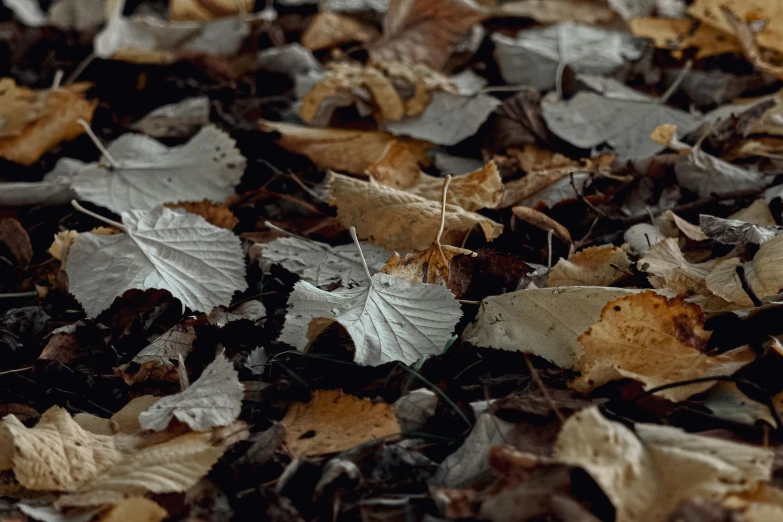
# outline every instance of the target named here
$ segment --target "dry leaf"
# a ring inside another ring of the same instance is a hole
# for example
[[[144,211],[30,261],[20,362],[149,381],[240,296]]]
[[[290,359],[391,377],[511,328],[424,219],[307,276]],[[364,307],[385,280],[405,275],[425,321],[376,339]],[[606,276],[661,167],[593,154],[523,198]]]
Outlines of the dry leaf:
[[[352,42],[367,43],[375,39],[379,35],[374,29],[361,23],[352,17],[329,11],[321,11],[315,15],[311,23],[301,37],[301,44],[308,49],[315,51],[325,49]]]
[[[374,61],[398,61],[408,63],[422,63],[436,70],[441,70],[448,60],[460,38],[469,30],[472,25],[481,21],[484,17],[484,13],[458,0],[391,0],[384,20],[383,37],[369,48],[370,58]]]
[[[682,50],[694,47],[698,49],[695,56],[697,60],[726,53],[736,53],[742,51],[742,47],[737,39],[731,35],[733,31],[719,31],[707,25],[696,25],[692,20],[668,18],[635,18],[628,22],[630,30],[637,36],[653,39],[655,47],[675,51],[674,56],[679,57]]]
[[[74,490],[126,456],[135,453],[135,448],[139,441],[133,437],[96,435],[85,430],[78,425],[66,410],[58,407],[52,407],[44,413],[34,428],[27,428],[13,415],[3,418],[4,425],[13,439],[14,453],[12,458],[15,477],[24,487],[35,490],[70,491]]]
[[[180,393],[162,398],[139,416],[139,422],[143,428],[158,431],[165,430],[173,419],[177,419],[196,431],[206,431],[212,428],[231,424],[240,414],[244,391],[233,363],[220,354],[203,372],[199,379],[186,389]]]
[[[119,503],[125,497],[142,495],[148,493],[169,493],[186,491],[206,475],[225,450],[225,447],[216,447],[211,444],[211,433],[189,433],[165,442],[137,450],[105,470],[72,494],[61,496],[55,505],[59,507],[84,506],[94,506]]]
[[[671,218],[678,229],[688,238],[695,241],[704,241],[708,239],[707,235],[704,233],[699,225],[695,225],[681,218],[669,209],[662,215],[666,218]]]
[[[62,231],[55,234],[53,242],[48,251],[52,257],[64,263],[67,259],[71,247],[78,233],[74,230],[65,230],[67,231]]]
[[[200,215],[208,222],[218,227],[231,230],[239,223],[239,220],[227,206],[223,204],[217,204],[211,201],[205,199],[199,202],[191,202],[165,203],[164,206],[171,208],[181,208],[190,213]]]
[[[517,218],[541,229],[547,231],[552,230],[557,237],[570,245],[571,250],[573,250],[573,242],[569,232],[564,226],[545,214],[532,208],[521,206],[512,207],[512,212]]]
[[[643,255],[637,264],[640,270],[652,275],[649,279],[655,288],[671,287],[672,280],[676,278],[682,283],[690,281],[687,290],[681,287],[673,287],[679,293],[707,293],[705,278],[715,266],[715,261],[711,260],[703,263],[691,263],[686,260],[680,249],[676,238],[666,238],[650,247]]]
[[[115,368],[115,374],[121,376],[128,386],[149,379],[160,381],[178,382],[176,362],[180,356],[186,357],[192,349],[196,336],[194,328],[195,321],[189,320],[181,324],[176,325],[161,335],[135,355],[130,363],[121,365]]]
[[[254,0],[170,0],[169,5],[169,20],[174,21],[206,21],[245,13],[252,12],[254,5]]]
[[[109,419],[99,417],[86,413],[78,413],[72,418],[76,423],[84,429],[92,433],[99,435],[114,435],[120,433],[128,435],[134,435],[141,432],[142,428],[139,422],[139,415],[150,408],[160,398],[150,395],[144,395],[133,399],[129,402]]]
[[[372,182],[369,183],[333,173],[330,183],[331,203],[338,207],[338,220],[346,227],[355,226],[359,237],[384,248],[405,252],[425,250],[437,234],[440,224],[441,205],[434,201]],[[468,212],[455,205],[447,205],[446,219],[443,242],[449,244],[459,244],[467,233],[478,225],[488,241],[498,238],[504,226],[478,214]]]
[[[751,347],[743,347],[712,357],[703,354],[710,334],[703,329],[704,319],[699,306],[683,302],[682,298],[669,299],[649,291],[638,294],[617,299],[606,304],[601,314],[601,319],[578,338],[585,350],[576,367],[582,374],[569,385],[584,393],[614,380],[629,378],[642,382],[646,389],[680,381],[719,375],[730,375],[755,359]],[[710,388],[715,382],[707,382],[682,386],[662,391],[657,394],[677,403]]]
[[[338,452],[378,439],[395,435],[401,432],[393,407],[385,403],[374,404],[370,399],[356,397],[352,395],[345,394],[340,390],[321,390],[313,392],[310,403],[297,403],[292,405],[281,422],[286,428],[286,446],[295,457]]]
[[[630,261],[627,255],[621,248],[610,245],[599,247],[590,247],[573,254],[567,259],[560,259],[549,274],[548,287],[569,286],[610,286],[624,276],[624,270],[630,269]]]
[[[160,522],[168,517],[168,512],[162,507],[154,501],[138,496],[134,496],[122,500],[109,508],[106,512],[101,515],[97,522]]]
[[[777,2],[770,2],[766,0],[697,0],[687,9],[690,15],[706,23],[727,35],[734,34],[733,27],[723,14],[722,8],[726,8],[743,23],[750,23],[764,21],[763,27],[758,32],[756,38],[758,45],[783,53],[783,5]]]
[[[334,129],[318,129],[295,125],[262,121],[261,129],[268,132],[279,132],[282,136],[276,141],[280,146],[292,152],[305,155],[321,169],[330,169],[359,175],[369,171],[376,171],[386,169],[402,170],[408,173],[410,179],[418,179],[421,165],[428,164],[427,151],[433,145],[426,142],[395,137],[391,134],[382,132]]]
[[[733,219],[725,219],[703,214],[699,216],[700,220],[700,229],[710,238],[721,243],[737,246],[743,246],[750,243],[760,245],[775,237],[783,236],[783,227],[775,225],[767,226],[763,226]]]
[[[33,248],[28,233],[18,220],[14,218],[0,219],[0,245],[16,262],[20,267],[28,267],[33,255]]]
[[[778,294],[783,287],[783,268],[780,261],[783,257],[783,238],[775,237],[761,245],[753,260],[742,264],[738,257],[718,262],[715,267],[706,278],[707,287],[715,294],[733,303],[744,306],[752,306],[753,302],[744,289],[736,268],[742,266],[749,285],[758,298],[762,298]]]
[[[596,3],[580,0],[521,0],[505,2],[490,12],[496,17],[513,17],[530,18],[542,24],[552,24],[560,22],[577,22],[594,25],[598,25],[610,22],[617,18],[613,10]]]
[[[775,219],[770,210],[768,203],[762,199],[757,199],[749,206],[729,216],[729,219],[732,219],[763,226],[770,225],[776,225]]]
[[[42,155],[61,142],[71,140],[84,133],[83,127],[76,122],[80,119],[90,122],[98,100],[90,101],[84,100],[84,94],[93,85],[89,83],[77,83],[67,87],[48,90],[38,94],[41,107],[38,112],[34,106],[32,110],[33,115],[24,127],[20,123],[27,118],[20,118],[16,112],[7,115],[5,107],[0,114],[0,121],[9,121],[11,133],[0,138],[0,157],[25,165],[30,165],[36,162]]]
[[[25,87],[17,86],[13,78],[0,78],[0,139],[7,138],[20,135],[26,127],[40,118],[46,95],[46,91],[36,92]]]

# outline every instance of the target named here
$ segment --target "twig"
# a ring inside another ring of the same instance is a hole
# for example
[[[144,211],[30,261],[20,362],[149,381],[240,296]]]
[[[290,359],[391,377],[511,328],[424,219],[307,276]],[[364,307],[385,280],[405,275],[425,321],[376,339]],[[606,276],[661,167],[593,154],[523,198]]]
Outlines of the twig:
[[[573,172],[571,172],[569,176],[570,176],[570,183],[573,189],[578,200],[583,202],[597,214],[603,217],[607,217],[606,213],[605,213],[596,207],[581,193],[579,191],[576,186]]]
[[[120,164],[115,160],[93,132],[89,124],[83,119],[78,119],[77,123],[84,128],[85,131],[93,142],[96,147],[107,160],[114,169],[120,168]]]
[[[0,372],[0,375],[3,375],[15,373],[26,371],[34,368],[35,366],[33,365],[31,366]]]
[[[31,297],[35,297],[39,295],[37,291],[30,291],[28,292],[24,292],[10,293],[0,294],[0,299],[7,298],[18,298]]]
[[[548,402],[561,423],[565,423],[566,419],[562,413],[546,387],[536,369],[532,363],[527,353],[523,353],[524,358],[530,373],[534,381],[535,381],[545,398]]]
[[[751,300],[754,306],[757,307],[762,306],[762,302],[757,295],[750,285],[745,272],[744,266],[740,265],[736,267],[735,271],[740,280],[741,286],[742,288]]]

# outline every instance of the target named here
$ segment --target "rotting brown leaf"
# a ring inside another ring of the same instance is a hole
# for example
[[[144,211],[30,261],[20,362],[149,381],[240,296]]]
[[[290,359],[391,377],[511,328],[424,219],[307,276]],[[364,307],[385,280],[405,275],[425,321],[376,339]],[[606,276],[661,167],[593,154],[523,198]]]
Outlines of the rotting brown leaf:
[[[590,247],[570,255],[568,259],[560,259],[549,274],[548,287],[569,286],[610,286],[623,277],[631,264],[627,255],[621,248],[610,245],[598,247]]]
[[[315,15],[311,23],[303,34],[301,40],[303,46],[314,51],[326,49],[351,42],[368,43],[378,37],[378,33],[371,27],[365,25],[351,17],[330,11],[321,11]]]

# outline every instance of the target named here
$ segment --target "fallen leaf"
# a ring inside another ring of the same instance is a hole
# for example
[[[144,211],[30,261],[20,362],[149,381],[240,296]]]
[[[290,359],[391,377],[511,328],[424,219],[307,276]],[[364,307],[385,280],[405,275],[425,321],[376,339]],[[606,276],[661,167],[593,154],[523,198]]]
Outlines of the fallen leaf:
[[[545,214],[532,208],[521,206],[512,207],[512,212],[516,218],[526,222],[548,232],[552,230],[556,236],[569,245],[573,250],[573,241],[568,230],[564,226]]]
[[[752,306],[753,302],[744,289],[736,268],[742,266],[749,286],[759,299],[778,294],[783,287],[783,272],[780,268],[780,260],[783,255],[783,238],[775,237],[761,245],[753,260],[743,264],[737,257],[717,262],[713,270],[706,276],[707,287],[710,291],[732,303],[744,306]]]
[[[255,347],[250,353],[244,365],[247,368],[255,375],[259,375],[263,374],[264,369],[269,362],[269,357],[263,347]]]
[[[593,287],[562,287],[554,289],[542,289],[522,290],[488,298],[483,300],[475,321],[464,331],[463,340],[477,346],[529,353],[539,356],[563,368],[574,368],[584,352],[577,338],[601,318],[601,311],[607,302],[640,292],[639,290]]]
[[[708,293],[706,286],[706,277],[715,266],[715,262],[711,260],[703,263],[692,263],[686,260],[678,245],[678,240],[674,238],[666,238],[652,246],[644,252],[637,265],[641,271],[651,274],[650,281],[655,288],[671,288],[678,293],[694,293],[699,294]]]
[[[743,168],[724,161],[703,151],[697,146],[685,157],[676,163],[675,170],[677,181],[681,186],[696,193],[700,197],[708,197],[717,191],[722,193],[747,190],[762,189],[770,184],[772,180],[762,173]]]
[[[239,416],[244,390],[238,379],[238,375],[232,362],[220,354],[203,372],[201,376],[185,390],[177,394],[161,398],[148,409],[139,415],[139,422],[142,428],[157,431],[165,430],[173,419],[183,422],[195,431],[206,431],[212,428],[229,425]]]
[[[765,22],[757,34],[757,41],[760,46],[769,48],[779,52],[783,52],[783,33],[779,27],[783,22],[783,8],[774,2],[770,3],[763,0],[697,0],[688,9],[687,13],[726,34],[730,35],[734,34],[733,28],[723,15],[722,8],[726,8],[743,22],[750,23],[764,20]]]
[[[51,25],[65,31],[75,31],[78,33],[82,33],[90,31],[95,31],[106,22],[106,9],[104,0],[57,0],[50,5],[49,14]]]
[[[210,312],[207,319],[210,324],[225,325],[231,322],[241,320],[249,320],[255,322],[259,320],[267,315],[266,309],[261,301],[253,299],[242,303],[238,306],[226,309],[225,307],[217,307]]]
[[[170,0],[169,5],[169,20],[174,21],[205,21],[213,19],[247,13],[253,10],[254,2],[250,0]]]
[[[485,16],[483,12],[457,0],[391,0],[383,22],[383,37],[369,47],[370,58],[374,61],[397,61],[409,63],[422,63],[435,70],[441,70],[454,50],[460,38],[476,23],[480,22]]]
[[[770,211],[768,203],[762,199],[757,199],[749,206],[729,216],[729,219],[731,219],[763,226],[776,224],[774,217]]]
[[[226,205],[213,203],[207,199],[200,201],[194,202],[165,203],[166,208],[181,208],[190,213],[198,215],[202,217],[208,222],[220,228],[232,230],[240,221]]]
[[[48,25],[48,18],[39,6],[38,2],[31,0],[3,0],[3,5],[12,11],[16,16],[24,25],[32,27],[39,27]]]
[[[510,149],[523,149],[525,146],[547,141],[549,133],[541,114],[541,94],[534,88],[522,88],[519,92],[508,98],[493,112],[489,119],[489,124],[492,130],[491,137],[486,140],[486,147],[494,152],[505,153]]]
[[[651,522],[665,522],[682,500],[693,498],[706,498],[721,499],[729,493],[749,491],[770,478],[773,455],[772,450],[683,432],[677,428],[647,424],[635,424],[636,434],[620,423],[609,421],[600,414],[596,406],[575,414],[566,421],[559,435],[555,448],[556,458],[569,464],[583,468],[598,484],[615,507],[617,522],[630,522],[642,519]]]
[[[47,90],[37,93],[29,92],[26,96],[10,81],[3,79],[0,85],[0,93],[2,104],[0,111],[0,122],[4,123],[0,130],[0,157],[24,165],[32,165],[45,153],[59,143],[72,140],[84,133],[84,129],[76,121],[80,119],[90,122],[98,100],[89,101],[84,98],[86,91],[93,86],[89,83],[76,83],[67,87]]]
[[[579,391],[587,392],[614,380],[629,378],[642,382],[646,389],[676,382],[720,375],[730,375],[755,359],[752,349],[747,346],[715,356],[707,356],[703,354],[710,336],[703,328],[704,319],[699,306],[683,302],[682,298],[668,299],[651,291],[645,292],[619,298],[606,304],[601,313],[601,319],[578,338],[585,351],[576,367],[583,374],[568,385]],[[712,387],[714,381],[681,386],[657,392],[661,396],[676,403]]]
[[[296,403],[291,406],[281,422],[286,428],[286,447],[295,456],[305,456],[339,452],[375,440],[399,434],[400,430],[393,407],[385,403],[374,403],[369,399],[363,399],[344,393],[340,390],[319,390],[313,392],[310,403]]]
[[[610,22],[616,18],[616,14],[610,9],[602,5],[581,0],[522,0],[505,2],[490,11],[494,17],[515,17],[530,18],[542,24],[552,24],[562,22],[577,22],[594,25]]]
[[[701,59],[728,53],[734,53],[741,52],[742,48],[738,40],[729,33],[722,32],[703,24],[697,25],[693,20],[672,18],[636,18],[628,21],[629,28],[637,36],[651,39],[655,47],[674,51],[674,57],[680,57],[682,49],[697,48],[695,59]]]
[[[66,410],[55,406],[45,412],[34,428],[27,428],[13,415],[3,418],[3,424],[10,434],[13,442],[14,451],[12,459],[14,474],[19,483],[32,490],[70,491],[74,490],[129,454],[135,453],[138,440],[133,437],[96,435],[84,430],[74,421]]]
[[[115,370],[115,374],[121,376],[125,382],[129,385],[149,379],[160,381],[178,382],[178,368],[176,364],[180,356],[186,358],[192,350],[196,336],[194,328],[194,321],[189,320],[170,329],[154,340],[133,357],[131,363],[118,366]]]
[[[168,517],[168,512],[162,507],[154,501],[138,496],[133,496],[122,500],[108,509],[98,520],[98,522],[160,522]]]
[[[225,447],[211,445],[211,433],[189,433],[165,442],[139,449],[106,469],[74,492],[60,497],[55,505],[59,507],[97,506],[108,504],[115,504],[130,496],[139,496],[148,493],[170,493],[186,491],[206,475],[224,452]]]
[[[160,398],[150,395],[144,395],[133,399],[109,419],[99,417],[86,413],[77,413],[72,419],[80,426],[91,433],[98,435],[115,435],[119,433],[130,435],[135,435],[141,432],[142,428],[139,422],[139,415],[151,407]]]
[[[402,432],[417,431],[424,427],[428,420],[435,415],[439,399],[435,393],[425,388],[421,388],[407,393],[394,402],[393,407]]]
[[[201,128],[209,125],[210,111],[210,102],[208,96],[196,96],[198,97],[187,98],[179,102],[158,107],[133,124],[131,128],[149,136],[157,138],[167,137],[176,138],[189,138],[197,133]]]
[[[783,227],[777,226],[765,226],[732,219],[725,219],[703,214],[699,216],[700,227],[708,237],[721,243],[739,246],[743,246],[749,244],[754,244],[761,245],[773,238],[783,236]]]
[[[17,219],[11,218],[0,220],[0,248],[4,247],[3,250],[9,252],[19,266],[23,267],[27,267],[31,260],[33,255],[33,248],[28,233]]]
[[[308,49],[315,51],[331,48],[340,45],[353,42],[368,43],[378,37],[378,33],[371,27],[365,25],[351,17],[330,11],[321,11],[315,15],[312,21],[301,37],[301,44]]]
[[[670,217],[678,229],[689,239],[696,241],[704,241],[708,239],[700,225],[694,225],[680,217],[669,209],[662,215],[666,218]]]
[[[230,301],[234,292],[246,289],[244,257],[238,239],[233,233],[209,224],[202,218],[193,214],[179,213],[164,207],[157,207],[150,211],[122,212],[124,234],[105,236],[87,233],[77,235],[68,255],[66,265],[71,291],[91,318],[96,316],[127,290],[156,288],[167,289],[189,309],[205,311]]]
[[[550,272],[548,282],[548,287],[571,286],[590,287],[588,286],[608,287],[625,275],[622,269],[626,270],[630,269],[630,261],[626,253],[621,248],[610,245],[599,247],[590,247],[570,255],[568,259],[560,259]]]
[[[547,27],[522,30],[513,38],[500,33],[493,34],[492,39],[495,44],[495,55],[504,81],[509,84],[530,85],[542,91],[548,91],[562,83],[562,71],[566,66],[578,73],[601,75],[609,75],[631,61],[641,57],[641,47],[638,40],[628,33],[607,30],[599,28],[567,22]]]
[[[181,201],[200,201],[204,199],[220,202],[233,193],[244,171],[245,159],[235,147],[235,143],[227,134],[212,125],[204,128],[186,144],[170,148],[153,139],[141,135],[125,134],[110,145],[107,150],[118,165],[106,167],[96,163],[79,170],[70,184],[80,198],[105,207],[117,213],[133,210],[149,210],[160,204]]]
[[[53,242],[48,251],[53,258],[63,262],[67,261],[68,254],[72,245],[75,240],[78,233],[74,230],[65,230],[67,231],[62,231],[55,234]]]
[[[533,268],[526,264],[520,256],[487,248],[479,248],[476,253],[476,257],[468,256],[462,256],[456,257],[449,267],[450,272],[448,286],[457,298],[471,300],[481,300],[489,296],[515,291],[528,287],[532,281],[529,275],[533,272]]]
[[[280,146],[292,152],[305,155],[319,167],[358,175],[387,168],[405,171],[409,179],[418,179],[421,166],[428,163],[427,152],[433,145],[427,142],[396,137],[391,134],[382,132],[334,129],[318,129],[295,125],[262,121],[261,129],[267,132],[279,132],[282,136],[276,141]]]
[[[324,69],[320,62],[315,58],[312,52],[298,43],[294,42],[283,46],[264,49],[257,54],[257,63],[260,70],[284,75],[290,78],[294,83],[294,93],[298,99],[310,92],[314,85],[318,83],[324,77]]]
[[[719,382],[708,392],[704,400],[704,405],[716,416],[730,421],[753,425],[760,420],[767,422],[770,426],[775,426],[775,421],[771,414],[768,406],[752,399],[739,390],[735,382]]]
[[[673,124],[685,134],[693,130],[699,125],[699,118],[683,111],[671,108],[665,105],[666,100],[651,98],[610,79],[603,79],[604,84],[603,95],[593,92],[581,91],[568,101],[553,101],[545,100],[543,104],[543,116],[549,128],[554,134],[578,147],[590,149],[606,142],[620,158],[645,158],[663,150],[664,146],[650,140],[650,136],[655,128],[663,124]]]
[[[338,220],[346,227],[355,226],[359,236],[378,246],[402,252],[421,251],[429,247],[440,226],[441,205],[434,201],[372,182],[368,183],[334,173],[330,181],[331,203],[338,207]],[[468,212],[457,206],[448,204],[446,208],[446,219],[443,238],[443,242],[449,244],[460,243],[466,233],[478,225],[489,242],[498,237],[503,226],[476,213]]]

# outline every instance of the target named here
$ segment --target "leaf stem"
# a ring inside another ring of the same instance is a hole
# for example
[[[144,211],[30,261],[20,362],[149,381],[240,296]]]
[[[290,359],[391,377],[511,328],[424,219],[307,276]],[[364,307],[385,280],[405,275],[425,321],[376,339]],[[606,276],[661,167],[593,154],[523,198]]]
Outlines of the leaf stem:
[[[659,99],[658,103],[663,104],[667,103],[670,97],[677,91],[687,75],[690,71],[692,66],[692,61],[688,60],[684,66],[683,69],[675,80],[664,93],[662,97]]]
[[[367,278],[369,282],[370,286],[372,286],[372,276],[370,272],[364,255],[359,243],[358,236],[357,238],[355,227],[351,225],[350,230],[350,234],[354,242],[359,253],[362,264]]]
[[[120,164],[114,159],[108,151],[103,145],[98,138],[94,133],[88,123],[84,119],[80,119],[76,122],[83,127],[85,131],[93,142],[96,147],[107,160],[110,164],[112,168],[120,168]]]
[[[91,217],[92,217],[119,229],[128,234],[128,230],[126,226],[118,222],[111,220],[96,213],[86,209],[79,204],[76,200],[72,200],[71,203],[74,208],[79,211]]]
[[[448,187],[452,178],[451,175],[447,175],[445,178],[442,190],[442,199],[441,218],[440,227],[436,237],[435,241],[440,250],[441,244],[441,238],[445,228],[446,206],[447,197],[447,193]]]

